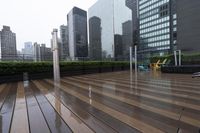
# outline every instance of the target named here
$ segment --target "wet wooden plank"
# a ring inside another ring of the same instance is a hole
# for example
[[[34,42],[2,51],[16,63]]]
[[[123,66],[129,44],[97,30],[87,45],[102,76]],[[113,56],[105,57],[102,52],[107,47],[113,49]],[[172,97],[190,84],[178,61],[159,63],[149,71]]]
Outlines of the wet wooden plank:
[[[15,104],[16,96],[16,89],[17,83],[11,83],[13,84],[9,87],[9,91],[7,96],[1,109],[0,114],[1,119],[0,124],[0,132],[3,133],[8,133],[10,132],[10,128],[12,120],[13,113]]]
[[[43,86],[42,84],[37,81],[33,81],[36,86],[41,90],[51,104],[54,108],[59,114],[63,119],[69,126],[72,130],[73,132],[78,133],[91,133],[95,132],[91,129],[84,123],[74,114],[67,108],[62,104],[60,100],[56,98],[50,93],[49,93],[48,89]]]
[[[100,103],[111,108],[129,116],[130,117],[132,117],[138,120],[141,120],[147,124],[155,127],[165,132],[176,132],[178,129],[178,125],[176,120],[171,120],[170,118],[161,116],[159,114],[148,111],[135,106],[132,106],[128,104],[116,100],[109,97],[108,97],[92,92],[91,95],[91,100],[92,102],[95,101]],[[71,89],[76,90],[74,91],[78,92],[87,97],[89,93],[89,90],[83,89],[76,86],[71,85],[63,83],[63,84]],[[93,88],[91,85],[91,90],[93,90]],[[89,88],[88,86],[87,88]],[[77,83],[78,85],[78,82]]]
[[[173,89],[171,85],[169,89],[163,89],[163,85],[166,85],[162,83],[156,87],[152,87],[148,84],[154,84],[156,83],[147,82],[149,83],[145,85],[145,84],[139,82],[144,82],[142,81],[138,81],[137,79],[137,89],[141,90],[149,91],[151,92],[163,94],[185,98],[188,98],[196,100],[200,100],[199,94],[191,92],[191,88],[188,88],[185,92],[182,88],[184,87],[180,86],[179,85],[180,90],[178,90],[174,88]],[[113,84],[119,87],[127,88],[131,89],[130,88],[132,84],[132,89],[136,89],[135,87],[135,83],[136,84],[134,80],[133,81],[127,80],[127,81],[121,78],[104,79],[97,78],[93,78],[89,80],[91,81],[95,81],[95,83],[100,83],[102,84],[106,82],[109,82],[109,84]],[[87,80],[91,77],[74,77],[74,78],[82,80],[87,79]]]
[[[116,88],[116,86],[113,87],[115,88],[111,87],[113,88],[108,87],[104,87],[102,88],[105,88],[105,91],[109,93],[113,93],[113,90],[121,93],[116,93],[118,94],[122,94],[122,98],[125,94],[128,98],[128,95],[131,99],[134,96],[138,96],[143,98],[143,97],[159,101],[166,103],[168,103],[174,105],[182,106],[188,108],[190,108],[196,110],[200,110],[200,105],[199,105],[195,103],[195,104],[184,101],[179,100],[181,101],[179,101],[168,98],[168,99],[160,97],[157,97],[153,95],[145,94],[139,92],[141,91],[134,92],[130,94],[131,93],[127,92],[122,88]],[[101,85],[98,87],[103,87],[101,86]],[[177,117],[178,119],[178,116]]]
[[[51,131],[51,132],[56,133],[70,133],[72,132],[70,128],[63,120],[60,116],[54,109],[50,104],[48,101],[35,85],[34,85],[31,81],[30,86],[33,91],[39,105],[41,109],[48,124]]]
[[[27,112],[25,96],[23,83],[19,81],[17,89],[17,94],[15,106],[13,118],[12,122],[11,129],[10,133],[29,133],[29,126]]]
[[[28,114],[30,130],[31,133],[41,133],[39,132],[46,133],[50,133],[50,131],[45,119],[35,98],[33,92],[29,86],[29,83],[26,87],[25,85],[25,93],[27,105]]]
[[[166,115],[160,116],[160,112],[156,112],[155,110],[152,112],[148,112],[153,110],[146,111],[146,108],[141,108],[141,106],[135,106],[136,108],[133,108],[129,110],[134,110],[134,112],[137,117],[138,114],[141,118],[142,116],[142,120],[145,121],[145,117],[143,117],[144,114],[148,115],[148,116],[153,118],[154,119],[158,120],[158,122],[154,121],[156,120],[147,121],[149,125],[153,124],[154,126],[158,127],[163,130],[165,129],[165,132],[169,130],[171,125],[171,131],[176,132],[178,128],[182,129],[186,129],[190,131],[196,131],[198,130],[198,126],[196,125],[192,125],[189,123],[181,121],[180,123],[179,119],[175,118],[174,118],[171,116]],[[116,103],[117,106],[117,103],[120,104],[119,108],[121,108],[121,110],[120,111],[126,114],[126,112],[123,112],[128,108],[127,106],[122,109],[122,108],[124,104],[120,102],[123,101],[123,100],[118,101],[120,100],[118,99],[113,99],[111,103],[113,104],[116,101],[114,100],[118,100]],[[81,87],[79,82],[74,82],[74,84],[73,84],[76,90],[80,92],[80,90],[75,87],[77,87],[79,87],[88,91],[89,86],[89,84]],[[72,89],[73,86],[71,86],[67,85],[70,84],[70,82],[68,81],[65,82],[69,83],[67,84],[64,83],[65,86],[68,86]],[[107,95],[107,98],[104,94],[104,97],[100,99],[104,99],[104,101],[105,103],[105,99],[106,99],[111,96]],[[91,86],[93,94],[94,95],[96,94],[94,90],[95,88]],[[88,94],[88,92],[84,95],[87,96]],[[97,93],[101,95],[104,93]],[[125,102],[128,104],[130,104],[131,103]],[[135,105],[132,104],[130,105],[133,105],[132,107]],[[132,113],[129,115],[133,115]],[[102,100],[98,101],[101,102],[101,101]],[[112,108],[114,108],[113,105]],[[186,118],[189,119],[189,117]],[[157,125],[154,124],[158,123],[157,124]],[[97,96],[94,98],[95,99]],[[136,111],[139,110],[138,112]],[[180,119],[180,114],[179,117]],[[142,105],[141,103],[140,105]],[[130,106],[129,108],[131,108]],[[194,122],[194,119],[193,120]],[[154,123],[151,123],[152,122]]]
[[[0,84],[0,93],[1,93],[7,84]]]
[[[113,133],[117,132],[117,131],[109,126],[98,119],[97,120],[98,115],[96,116],[93,115],[89,113],[86,109],[87,109],[85,104],[75,97],[72,96],[65,92],[66,91],[61,90],[59,91],[59,95],[56,94],[54,89],[55,89],[54,85],[47,82],[43,81],[43,86],[44,84],[54,96],[60,99],[61,99],[62,103],[71,110],[83,121],[91,128],[96,132],[101,133]],[[110,116],[108,116],[106,117],[110,119]]]
[[[2,90],[0,94],[0,109],[1,109],[3,104],[5,100],[5,98],[6,98],[10,88],[10,84],[5,85],[7,86],[2,87]]]
[[[131,117],[131,118],[128,116],[124,114],[113,109],[103,105],[100,103],[93,101],[91,103],[89,98],[82,95],[72,90],[61,84],[61,88],[62,88],[68,93],[87,103],[91,105],[97,109],[108,114],[113,117],[119,120],[120,121],[121,121],[132,127],[137,129],[138,130],[142,132],[156,132],[154,133],[163,132],[161,130],[144,123],[144,122],[138,120]],[[52,81],[48,80],[48,81],[52,83]]]
[[[152,112],[155,112],[164,116],[170,117],[170,118],[178,120],[180,116],[178,113],[169,111],[163,110],[159,108],[155,108],[148,105],[144,104],[139,101],[134,101],[128,98],[132,96],[132,94],[124,93],[120,92],[120,93],[115,90],[114,91],[111,89],[106,87],[98,88],[97,88],[93,86],[93,90],[92,91],[96,93],[101,94],[106,96],[111,97],[117,100],[125,102],[125,103],[133,105],[133,106],[137,106],[143,109],[148,110]],[[68,84],[75,85],[84,89],[88,88],[87,87],[87,85],[79,83],[80,84],[77,84],[74,82],[67,80],[61,80]],[[129,97],[127,96],[130,95]]]

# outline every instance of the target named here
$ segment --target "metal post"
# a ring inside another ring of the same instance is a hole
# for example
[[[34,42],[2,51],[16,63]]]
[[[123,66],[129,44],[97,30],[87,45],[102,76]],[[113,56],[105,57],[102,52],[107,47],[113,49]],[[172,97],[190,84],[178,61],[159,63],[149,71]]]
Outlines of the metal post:
[[[182,63],[181,62],[181,50],[179,50],[179,65],[180,67]]]
[[[130,45],[130,72],[132,73],[133,68],[132,67],[133,60],[132,59],[132,47]]]
[[[135,45],[135,73],[137,73],[137,45]]]
[[[60,80],[60,73],[59,60],[58,45],[58,41],[57,34],[58,30],[56,29],[54,29],[52,33],[52,39],[53,43],[52,47],[53,55],[53,62],[54,76],[54,80],[55,82],[59,82]]]
[[[178,65],[177,60],[177,52],[175,50],[174,52],[175,64],[176,67]]]

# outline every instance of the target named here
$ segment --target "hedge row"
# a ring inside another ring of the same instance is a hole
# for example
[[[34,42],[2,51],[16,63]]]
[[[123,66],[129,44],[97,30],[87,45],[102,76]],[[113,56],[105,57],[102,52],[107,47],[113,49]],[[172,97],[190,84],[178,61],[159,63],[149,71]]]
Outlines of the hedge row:
[[[28,72],[29,74],[42,73],[48,73],[53,71],[53,66],[52,62],[32,62],[34,63],[26,62],[0,62],[0,76],[9,75],[14,75],[21,74],[25,72]],[[129,62],[116,62],[112,61],[114,62],[61,62],[60,65],[60,71],[63,72],[73,70],[71,71],[79,70],[97,68],[115,67],[127,67],[129,66]]]

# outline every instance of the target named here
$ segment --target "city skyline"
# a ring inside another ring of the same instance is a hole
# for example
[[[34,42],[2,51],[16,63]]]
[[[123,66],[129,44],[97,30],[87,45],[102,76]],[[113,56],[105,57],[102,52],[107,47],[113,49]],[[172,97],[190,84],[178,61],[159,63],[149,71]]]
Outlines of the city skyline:
[[[50,47],[51,32],[53,28],[55,28],[59,29],[60,25],[64,24],[65,26],[67,23],[67,18],[66,14],[75,6],[77,6],[87,11],[89,7],[90,7],[98,0],[70,0],[66,1],[64,0],[60,0],[59,2],[55,0],[47,1],[45,0],[41,1],[37,0],[22,0],[18,1],[8,0],[6,1],[2,1],[0,7],[0,15],[1,21],[0,26],[2,30],[3,25],[10,26],[12,30],[12,31],[16,33],[17,45],[17,50],[21,50],[23,47],[25,42],[29,41],[33,42],[44,43],[49,47]],[[57,10],[52,10],[52,9],[56,9]],[[46,3],[48,2],[48,6]]]

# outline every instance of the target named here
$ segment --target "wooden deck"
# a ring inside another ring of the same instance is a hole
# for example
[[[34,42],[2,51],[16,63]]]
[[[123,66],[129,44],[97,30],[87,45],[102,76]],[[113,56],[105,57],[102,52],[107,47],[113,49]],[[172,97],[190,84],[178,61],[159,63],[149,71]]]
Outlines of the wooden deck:
[[[162,74],[160,73],[139,73],[137,79],[133,73],[133,78],[128,71],[125,72],[121,72],[109,73],[86,75],[62,78],[60,84],[54,84],[53,80],[49,79],[3,84],[0,85],[0,133],[66,133],[70,132],[81,133],[91,133],[95,132],[102,133],[112,133],[116,132],[127,133],[137,133],[141,132],[150,133],[160,133],[164,132],[173,133],[200,133],[200,78],[192,79],[191,75]]]

